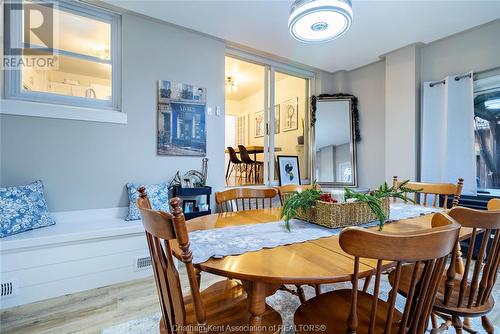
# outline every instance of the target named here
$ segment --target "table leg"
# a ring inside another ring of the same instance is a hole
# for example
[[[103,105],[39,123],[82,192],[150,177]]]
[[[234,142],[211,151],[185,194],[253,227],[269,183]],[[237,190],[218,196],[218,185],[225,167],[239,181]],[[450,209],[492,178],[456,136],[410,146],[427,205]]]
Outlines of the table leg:
[[[248,309],[250,314],[249,321],[250,329],[249,334],[256,334],[261,332],[258,330],[262,323],[262,316],[266,310],[266,303],[265,301],[267,288],[265,284],[261,282],[247,282],[248,305]]]

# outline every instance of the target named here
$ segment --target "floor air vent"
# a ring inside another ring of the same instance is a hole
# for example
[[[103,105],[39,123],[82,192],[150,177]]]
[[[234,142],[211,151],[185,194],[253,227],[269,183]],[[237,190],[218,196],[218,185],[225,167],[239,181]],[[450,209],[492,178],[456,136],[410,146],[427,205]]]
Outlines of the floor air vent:
[[[148,269],[152,267],[152,261],[150,256],[143,256],[141,257],[137,257],[134,262],[134,271],[139,271]]]
[[[0,297],[5,297],[14,295],[14,287],[15,287],[13,282],[4,282],[0,283]]]

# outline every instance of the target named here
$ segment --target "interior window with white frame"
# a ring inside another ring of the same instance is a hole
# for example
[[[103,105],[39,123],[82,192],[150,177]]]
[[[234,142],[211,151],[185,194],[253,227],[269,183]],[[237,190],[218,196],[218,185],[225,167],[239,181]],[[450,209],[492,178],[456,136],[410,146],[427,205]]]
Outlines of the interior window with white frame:
[[[89,5],[75,2],[57,1],[19,1],[11,2],[7,1],[4,8],[5,22],[4,74],[5,84],[5,97],[30,101],[103,109],[120,110],[120,105],[120,15]]]

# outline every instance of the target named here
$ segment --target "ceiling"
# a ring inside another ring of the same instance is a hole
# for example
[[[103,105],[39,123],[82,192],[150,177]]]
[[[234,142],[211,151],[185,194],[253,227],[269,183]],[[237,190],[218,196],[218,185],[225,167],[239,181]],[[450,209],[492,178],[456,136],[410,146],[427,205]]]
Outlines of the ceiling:
[[[236,91],[233,92],[226,89],[226,98],[230,100],[241,100],[258,92],[264,90],[264,66],[254,64],[229,57],[225,57],[225,77],[230,77],[234,80],[236,87]]]
[[[240,101],[259,92],[264,90],[265,72],[264,66],[226,56],[225,59],[225,75],[226,79],[230,76],[235,83],[236,87],[235,91],[226,90],[226,99]],[[275,83],[291,76],[277,71],[275,73]]]
[[[181,1],[151,0],[147,1],[129,0],[104,0],[111,4],[171,23],[208,34],[227,41],[288,59],[295,62],[331,72],[356,68],[378,60],[380,55],[413,43],[428,43],[500,18],[500,1],[399,1],[353,0],[354,19],[351,29],[339,39],[322,44],[304,44],[293,39],[288,32],[287,23],[291,0],[217,1]]]

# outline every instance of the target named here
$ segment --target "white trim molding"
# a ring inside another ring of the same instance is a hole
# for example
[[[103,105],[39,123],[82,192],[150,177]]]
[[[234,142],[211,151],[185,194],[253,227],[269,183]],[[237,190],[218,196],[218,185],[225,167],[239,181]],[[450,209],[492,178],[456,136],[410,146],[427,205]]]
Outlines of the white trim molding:
[[[0,114],[4,114],[22,116],[38,117],[62,119],[98,122],[122,124],[127,124],[127,114],[119,111],[111,110],[89,108],[56,104],[43,103],[19,100],[11,99],[0,99]]]

